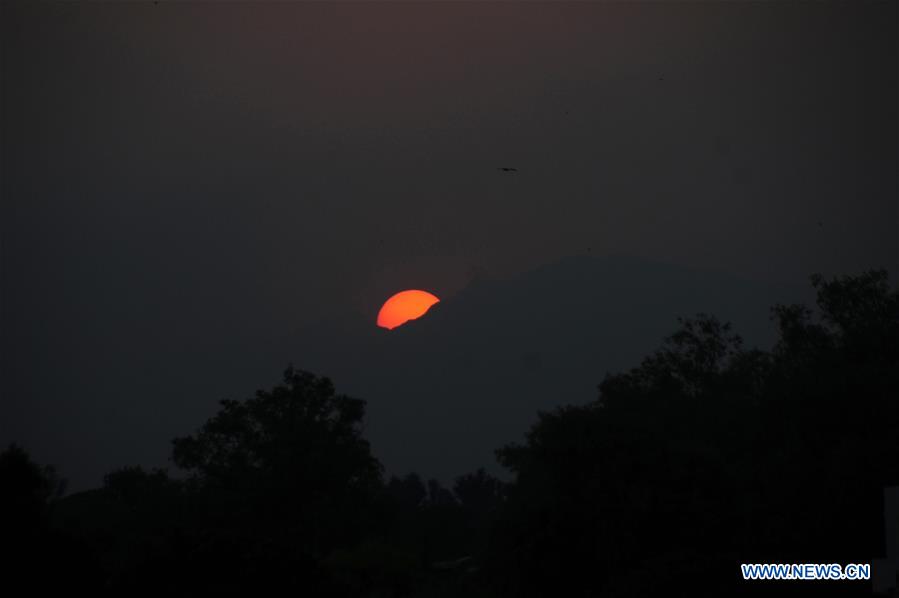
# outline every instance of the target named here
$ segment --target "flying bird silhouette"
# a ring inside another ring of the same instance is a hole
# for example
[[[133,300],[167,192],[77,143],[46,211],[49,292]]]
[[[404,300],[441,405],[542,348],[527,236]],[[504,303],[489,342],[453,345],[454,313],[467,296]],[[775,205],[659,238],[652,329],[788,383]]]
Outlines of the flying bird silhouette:
[[[517,172],[517,168],[507,167],[501,167],[496,170],[499,170],[505,172]]]

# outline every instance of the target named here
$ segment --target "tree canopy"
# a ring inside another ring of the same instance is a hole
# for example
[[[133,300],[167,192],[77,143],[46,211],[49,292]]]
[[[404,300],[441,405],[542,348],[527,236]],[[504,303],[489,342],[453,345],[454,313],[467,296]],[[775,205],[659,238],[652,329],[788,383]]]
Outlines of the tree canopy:
[[[818,294],[817,314],[803,305],[777,306],[771,312],[779,330],[779,340],[769,352],[745,348],[727,324],[705,315],[681,321],[681,328],[635,369],[605,376],[596,402],[541,413],[523,442],[499,449],[498,460],[516,474],[504,523],[498,530],[495,568],[502,587],[521,595],[549,595],[564,579],[578,595],[611,595],[692,588],[695,596],[698,573],[709,593],[734,590],[735,562],[806,562],[818,559],[871,562],[882,545],[882,488],[899,483],[899,300],[889,286],[885,270],[829,280],[811,277]]]

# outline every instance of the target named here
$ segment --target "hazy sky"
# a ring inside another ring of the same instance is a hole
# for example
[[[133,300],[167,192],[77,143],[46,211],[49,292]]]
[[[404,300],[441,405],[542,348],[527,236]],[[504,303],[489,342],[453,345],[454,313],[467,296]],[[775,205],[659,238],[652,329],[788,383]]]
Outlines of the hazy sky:
[[[374,314],[387,294],[413,285],[449,297],[474,276],[503,277],[573,254],[621,252],[764,279],[799,280],[816,271],[834,274],[881,266],[899,272],[897,3],[379,3],[52,3],[3,1],[0,10],[2,44],[0,326],[3,367],[0,441],[19,440],[47,462],[78,452],[72,468],[94,473],[112,451],[137,460],[145,454],[128,443],[150,417],[181,433],[202,422],[234,366],[253,344],[327,316]],[[127,401],[128,393],[163,394],[180,385],[210,394],[174,414],[169,403]]]

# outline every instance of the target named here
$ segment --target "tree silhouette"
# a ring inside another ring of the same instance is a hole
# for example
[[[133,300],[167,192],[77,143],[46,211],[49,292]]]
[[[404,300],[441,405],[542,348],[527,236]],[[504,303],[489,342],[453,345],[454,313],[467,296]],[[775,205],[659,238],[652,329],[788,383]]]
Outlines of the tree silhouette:
[[[331,380],[289,367],[285,372],[283,384],[268,391],[258,391],[255,397],[245,401],[221,400],[222,409],[194,435],[174,440],[173,459],[178,466],[192,473],[199,481],[208,486],[253,492],[261,488],[267,492],[277,488],[289,493],[291,498],[327,495],[333,497],[355,491],[368,492],[379,487],[381,479],[381,466],[371,454],[368,443],[361,435],[361,425],[364,414],[365,401],[336,394]]]
[[[427,497],[427,490],[420,476],[415,473],[411,473],[401,478],[392,476],[386,488],[387,494],[402,506],[408,509],[414,509],[420,507]]]
[[[438,480],[434,479],[430,479],[427,484],[428,492],[428,504],[434,507],[452,507],[457,505],[456,499],[450,491],[442,486]]]
[[[58,475],[54,467],[48,465],[42,466],[32,460],[26,451],[15,443],[0,454],[0,527],[2,538],[0,545],[0,582],[6,591],[23,590],[32,593],[54,593],[77,587],[90,591],[100,589],[98,566],[82,542],[53,528],[51,521],[53,509],[65,491],[66,484]]]
[[[0,512],[3,518],[3,527],[5,534],[16,537],[33,533],[45,524],[51,501],[60,497],[65,489],[65,482],[59,478],[53,466],[41,466],[34,462],[23,448],[12,443],[0,456]]]
[[[882,551],[881,495],[883,487],[899,483],[899,298],[882,270],[826,281],[820,276],[811,277],[818,294],[818,314],[803,306],[777,306],[771,311],[781,335],[772,351],[746,350],[728,325],[706,315],[686,320],[661,348],[631,371],[605,376],[595,403],[541,413],[523,442],[499,449],[497,458],[515,474],[506,509],[496,527],[490,558],[493,586],[508,595],[648,595],[662,591],[706,595],[732,594],[752,588],[737,584],[739,562],[867,562]]]
[[[333,550],[356,543],[372,525],[376,499],[381,491],[381,466],[371,454],[368,442],[361,435],[365,401],[336,393],[331,380],[290,367],[285,371],[283,383],[246,401],[222,400],[222,409],[193,435],[173,440],[173,461],[191,474],[190,483],[197,489],[194,499],[203,505],[206,530],[218,558],[234,560],[245,574],[230,582],[249,586],[271,580],[273,586],[285,584],[323,591],[325,573],[319,565]]]
[[[502,504],[504,487],[501,481],[488,474],[482,467],[474,472],[457,477],[452,491],[458,499],[462,507],[479,514],[484,514],[495,512]]]

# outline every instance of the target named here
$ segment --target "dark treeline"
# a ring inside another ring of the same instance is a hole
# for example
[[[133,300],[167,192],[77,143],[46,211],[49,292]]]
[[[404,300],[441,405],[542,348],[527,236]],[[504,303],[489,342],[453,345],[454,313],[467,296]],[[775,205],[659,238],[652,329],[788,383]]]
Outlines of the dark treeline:
[[[103,488],[62,497],[63,486],[54,470],[36,465],[22,448],[12,446],[0,455],[3,584],[24,583],[32,590],[87,590],[96,594],[193,596],[219,594],[389,597],[462,596],[724,596],[750,594],[871,595],[870,582],[743,582],[740,562],[868,563],[884,555],[883,488],[899,484],[899,301],[882,270],[827,281],[813,276],[819,308],[776,306],[772,311],[780,338],[770,351],[744,348],[730,326],[704,314],[688,320],[639,366],[627,372],[605,375],[595,402],[539,414],[523,443],[499,448],[498,461],[514,475],[506,484],[480,470],[458,478],[450,489],[414,474],[387,478],[362,433],[365,402],[337,393],[329,379],[289,367],[281,384],[244,401],[222,401],[220,410],[191,436],[173,440],[172,460],[180,474],[130,467],[108,473]]]

